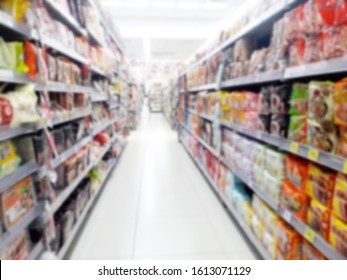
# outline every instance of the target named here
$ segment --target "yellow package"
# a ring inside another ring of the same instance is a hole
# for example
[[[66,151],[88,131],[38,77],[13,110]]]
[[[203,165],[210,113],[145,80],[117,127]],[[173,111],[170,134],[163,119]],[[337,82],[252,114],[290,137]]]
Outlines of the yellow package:
[[[2,141],[4,142],[0,142],[0,178],[2,178],[8,175],[14,171],[19,165],[21,160],[20,159],[17,155],[13,143],[10,141]]]
[[[30,6],[30,2],[27,0],[3,0],[1,1],[0,2],[0,6],[1,10],[3,10],[7,13],[11,15],[12,17],[18,21],[22,21],[25,13],[29,8]]]
[[[221,113],[220,111],[221,119],[222,121],[229,122],[230,120],[231,112],[230,95],[229,93],[225,92],[221,92],[220,97],[220,103]]]
[[[340,254],[346,257],[347,257],[347,224],[343,222],[339,219],[334,216],[333,215],[331,219],[330,236],[329,240],[330,242],[332,247],[337,250]]]
[[[336,178],[334,194],[333,199],[332,213],[341,219],[345,222],[347,222],[347,175],[340,173]]]
[[[335,110],[334,115],[334,122],[336,125],[343,126],[347,126],[347,78],[345,78],[335,84],[334,100],[334,106]]]
[[[244,221],[245,221],[246,225],[250,228],[252,227],[252,223],[253,213],[252,208],[250,203],[245,201],[245,202],[242,203],[241,210],[241,216]]]

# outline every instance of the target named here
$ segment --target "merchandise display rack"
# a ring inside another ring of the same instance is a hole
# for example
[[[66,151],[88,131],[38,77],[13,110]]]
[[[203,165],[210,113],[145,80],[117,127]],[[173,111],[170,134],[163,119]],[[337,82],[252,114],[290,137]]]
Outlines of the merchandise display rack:
[[[59,210],[64,203],[77,188],[88,173],[102,161],[106,155],[115,144],[119,145],[123,138],[123,130],[116,132],[114,123],[120,121],[117,111],[121,109],[117,102],[112,110],[118,110],[112,113],[109,118],[100,125],[94,121],[94,129],[90,130],[84,138],[56,157],[47,161],[44,165],[40,166],[33,160],[21,166],[14,172],[0,180],[0,194],[27,177],[38,178],[41,182],[48,174],[48,170],[58,167],[93,141],[93,137],[106,130],[112,132],[112,137],[98,158],[93,160],[75,179],[69,186],[56,193],[56,198],[53,203],[49,202],[52,216]],[[19,137],[26,136],[83,118],[93,116],[92,104],[101,102],[107,105],[113,103],[110,93],[97,92],[90,86],[52,82],[45,82],[40,79],[33,79],[23,74],[19,74],[12,70],[0,69],[0,83],[25,84],[35,83],[35,92],[63,92],[73,94],[85,94],[89,102],[89,106],[71,111],[48,119],[41,116],[41,122],[0,129],[0,141],[10,140]],[[113,69],[112,74],[107,73],[98,67],[92,64],[90,59],[82,56],[78,52],[55,39],[40,35],[37,30],[31,30],[23,24],[18,22],[3,11],[0,11],[0,26],[7,33],[18,37],[18,40],[29,40],[43,47],[43,49],[50,50],[89,68],[92,77],[101,77],[112,83],[115,77],[122,78],[127,84],[127,76],[121,76],[118,68],[122,62],[113,54],[114,60],[117,64],[117,69]],[[63,9],[58,2],[50,0],[43,0],[43,4],[49,12],[50,16],[68,27],[73,33],[83,37],[92,45],[108,48],[96,35],[90,28],[84,29],[75,18]],[[37,198],[35,193],[35,206],[22,217],[19,221],[0,236],[0,249],[1,253],[39,217],[43,217],[47,222],[47,211],[43,205],[48,201]],[[87,214],[96,202],[96,195],[90,199],[74,227],[73,231],[58,253],[58,258],[62,258],[70,246]],[[39,258],[42,253],[50,248],[44,241],[32,244],[30,252],[26,259],[33,260]],[[100,16],[100,22],[119,52],[124,56],[124,46],[104,22],[104,18]],[[114,169],[115,164],[108,171],[98,191],[98,195],[102,186],[106,183],[109,176]],[[46,149],[44,157],[49,157]],[[90,4],[94,2],[89,0]]]
[[[283,208],[278,202],[258,186],[254,184],[252,180],[236,169],[225,159],[221,152],[211,146],[194,133],[187,124],[187,116],[199,116],[191,118],[194,122],[204,120],[204,124],[208,124],[208,128],[213,127],[214,134],[227,130],[235,132],[249,141],[262,144],[286,155],[295,155],[309,163],[317,163],[323,168],[343,174],[347,174],[347,159],[341,156],[326,152],[312,146],[306,145],[259,130],[249,129],[230,122],[220,121],[219,115],[212,116],[190,109],[187,103],[189,92],[193,97],[195,93],[221,90],[226,91],[257,89],[263,86],[285,84],[311,79],[318,76],[321,81],[325,77],[340,77],[339,75],[347,73],[346,56],[297,66],[286,66],[279,70],[273,70],[226,80],[222,79],[226,61],[222,59],[219,66],[219,70],[215,77],[213,72],[213,77],[205,78],[208,83],[197,86],[187,86],[190,72],[201,66],[214,56],[232,46],[239,40],[264,29],[272,29],[274,24],[288,12],[307,1],[293,0],[289,1],[279,1],[256,19],[245,25],[239,32],[216,47],[207,51],[203,57],[185,69],[179,79],[181,98],[181,107],[179,139],[205,176],[217,192],[225,205],[230,204],[229,200],[221,194],[216,183],[211,179],[205,169],[192,154],[184,140],[182,134],[191,139],[195,139],[194,143],[199,143],[198,147],[203,147],[211,153],[219,163],[221,167],[223,166],[239,179],[279,217],[292,227],[304,239],[328,259],[335,260],[345,260],[346,256],[341,254],[323,237],[307,224],[296,217],[295,213]],[[258,246],[258,239],[249,238],[255,247],[266,260],[270,256],[264,257],[262,245]],[[242,228],[246,236],[250,236],[247,232],[251,227],[246,225]],[[195,85],[201,84],[200,76],[197,76]],[[191,76],[202,74],[195,71]],[[244,221],[236,218],[238,224]],[[218,146],[221,142],[217,144],[214,137],[214,145]],[[207,71],[208,68],[198,68]]]

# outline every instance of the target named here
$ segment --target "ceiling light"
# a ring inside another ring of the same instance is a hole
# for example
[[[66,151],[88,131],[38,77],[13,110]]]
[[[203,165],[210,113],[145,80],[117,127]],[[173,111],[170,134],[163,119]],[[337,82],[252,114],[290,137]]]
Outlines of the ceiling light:
[[[175,1],[165,0],[166,1],[162,0],[163,1],[153,1],[151,2],[152,6],[152,7],[157,8],[173,8],[175,5]]]
[[[125,2],[127,7],[136,8],[143,8],[149,6],[149,0],[128,0]]]

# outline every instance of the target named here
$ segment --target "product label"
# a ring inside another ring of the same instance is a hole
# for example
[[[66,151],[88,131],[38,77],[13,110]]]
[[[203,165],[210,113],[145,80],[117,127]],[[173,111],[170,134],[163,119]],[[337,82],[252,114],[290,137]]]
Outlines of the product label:
[[[0,97],[0,125],[3,126],[8,126],[11,124],[13,117],[13,108],[10,101],[7,99],[3,97]]]
[[[347,159],[344,163],[343,170],[344,173],[347,174]]]
[[[311,148],[310,149],[308,153],[308,158],[313,161],[317,161],[319,157],[319,151],[317,149]]]
[[[314,231],[308,227],[307,227],[305,231],[304,236],[309,242],[313,243],[315,238],[315,234],[316,235]]]
[[[299,150],[299,144],[295,142],[292,142],[290,147],[290,151],[293,153],[297,154]]]

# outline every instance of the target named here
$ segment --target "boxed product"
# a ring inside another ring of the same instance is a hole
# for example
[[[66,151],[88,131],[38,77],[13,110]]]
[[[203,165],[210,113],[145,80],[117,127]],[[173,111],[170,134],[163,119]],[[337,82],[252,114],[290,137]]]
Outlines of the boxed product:
[[[270,255],[272,259],[276,259],[276,253],[277,247],[276,240],[275,236],[270,234],[265,230],[263,234],[263,239],[262,243],[264,247],[264,248]]]
[[[287,224],[282,221],[278,223],[276,243],[281,257],[279,258],[286,260],[299,260],[301,255],[301,251],[302,237],[291,227]]]
[[[292,116],[290,117],[290,121],[288,133],[288,139],[289,139],[296,142],[301,144],[305,144],[307,143],[308,125],[308,121],[307,116],[303,115],[299,115],[301,116]]]
[[[339,140],[338,144],[337,155],[341,156],[342,157],[347,157],[347,127],[341,127],[343,126],[339,127]]]
[[[326,29],[324,32],[323,37],[323,53],[324,57],[326,60],[345,56],[347,51],[347,25],[345,24],[343,25],[336,26]]]
[[[307,185],[307,194],[312,198],[318,201],[328,208],[331,209],[335,183],[336,172],[326,168],[317,165],[310,162],[309,167],[309,173]]]
[[[302,246],[302,254],[301,259],[304,260],[326,260],[326,257],[321,253],[313,246],[308,242],[309,241],[304,240]]]
[[[340,81],[339,81],[335,84],[334,103],[334,109],[335,107],[334,114],[334,122],[336,125],[343,126],[347,126],[347,78],[344,79]]]
[[[332,206],[332,213],[338,217],[345,222],[347,222],[347,175],[341,173],[340,172],[336,178],[335,187]]]
[[[266,212],[268,208],[267,206],[258,196],[254,194],[253,196],[252,203],[252,208],[254,216],[257,216],[261,223],[262,221],[262,224],[264,220],[265,210]]]
[[[284,159],[285,155],[283,153],[270,149],[266,149],[265,154],[266,159],[265,164],[265,168],[268,173],[272,176],[276,178],[280,179],[284,178]]]
[[[27,178],[7,189],[1,194],[1,215],[5,225],[7,229],[10,229],[18,223],[22,218],[26,214],[34,207],[35,201],[33,191],[34,191],[31,177],[27,177]]]
[[[264,227],[262,223],[259,218],[255,215],[253,215],[252,220],[252,229],[255,234],[257,238],[260,242],[263,242],[264,232]]]
[[[308,162],[297,157],[290,155],[289,155],[285,157],[285,162],[286,180],[299,191],[306,192],[306,187],[308,176]]]
[[[309,83],[309,118],[318,122],[332,122],[334,117],[334,91],[335,87],[334,83],[329,81],[325,82],[313,81]]]
[[[3,249],[2,249],[0,257],[1,260],[25,260],[28,256],[30,252],[30,244],[27,232],[23,231],[8,245]]]
[[[307,214],[307,224],[315,231],[326,240],[328,240],[329,235],[331,211],[326,207],[319,202],[313,199],[311,201],[310,207]]]
[[[270,234],[271,236],[275,236],[276,234],[278,224],[280,220],[279,216],[273,211],[270,209],[266,209],[264,212],[264,225],[266,232]]]
[[[271,87],[271,92],[270,99],[271,101],[270,110],[272,114],[288,114],[290,107],[291,89],[290,85],[281,85],[283,86],[279,86]]]
[[[271,115],[270,134],[271,134],[278,137],[287,138],[288,134],[290,119],[289,115],[277,114],[273,114]]]
[[[282,208],[287,209],[296,217],[302,221],[304,222],[306,221],[307,211],[309,203],[309,198],[306,194],[306,193],[299,191],[288,182],[285,181],[282,186],[281,198],[280,199],[280,204]]]
[[[294,83],[292,87],[292,91],[290,97],[290,108],[289,112],[291,116],[303,116],[308,114],[308,85],[306,84],[298,83]]]
[[[332,215],[331,220],[329,239],[331,246],[335,249],[342,255],[346,257],[347,257],[347,224],[342,221],[334,216],[335,215]]]
[[[17,155],[16,149],[13,142],[9,140],[4,141],[0,142],[0,178],[3,178],[8,175],[15,171],[19,166],[21,162],[21,158]]]
[[[308,120],[308,131],[307,144],[311,146],[319,149],[326,152],[335,154],[337,150],[338,146],[338,133],[337,128],[334,124],[330,122],[322,123],[317,122],[313,120]]]
[[[258,112],[263,115],[267,115],[271,113],[271,103],[272,91],[272,87],[263,87],[259,95],[258,106]]]
[[[272,199],[277,202],[279,202],[280,198],[281,188],[282,184],[282,180],[283,179],[274,177],[267,172],[266,170],[264,173],[264,178],[263,191]]]

